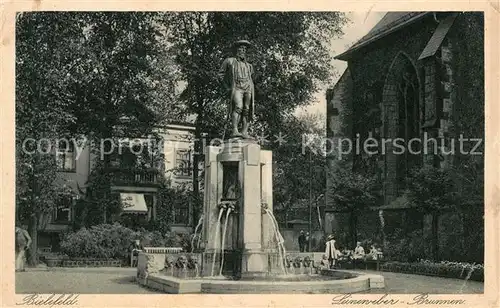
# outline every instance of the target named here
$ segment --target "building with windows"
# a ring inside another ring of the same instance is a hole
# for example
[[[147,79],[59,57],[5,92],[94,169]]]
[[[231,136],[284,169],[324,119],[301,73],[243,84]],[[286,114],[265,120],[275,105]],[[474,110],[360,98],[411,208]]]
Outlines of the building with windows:
[[[358,218],[359,237],[372,238],[383,230],[388,231],[394,225],[428,229],[429,220],[410,208],[405,198],[406,178],[412,169],[429,165],[438,168],[458,168],[470,175],[467,181],[459,181],[458,186],[481,181],[484,155],[462,155],[457,146],[461,134],[466,138],[484,138],[484,17],[482,12],[390,12],[385,15],[370,31],[352,46],[334,58],[347,62],[347,68],[335,86],[327,91],[327,134],[329,138],[349,138],[355,146],[357,139],[362,146],[368,138],[375,141],[369,152],[362,149],[343,155],[352,171],[376,176],[381,184],[381,200],[377,208]],[[443,213],[437,226],[442,234],[440,245],[449,246],[453,238],[467,238],[470,224],[482,228],[483,222],[480,214],[484,205],[480,202],[471,206],[464,205],[462,213]],[[347,229],[348,215],[337,211],[331,195],[335,191],[331,179],[327,179],[327,190],[325,231],[340,233]],[[340,165],[334,151],[327,159],[330,169]],[[437,141],[436,145],[424,141],[432,138]],[[474,244],[482,242],[479,238],[469,240]],[[396,143],[404,146],[402,153]],[[454,150],[452,155],[443,155]],[[393,143],[398,138],[401,142]]]
[[[193,166],[192,161],[194,141],[194,128],[191,124],[177,123],[158,128],[157,132],[161,138],[155,158],[161,159],[152,159],[153,155],[143,155],[151,141],[146,139],[138,139],[130,140],[123,138],[119,140],[117,155],[112,157],[108,171],[111,175],[112,185],[111,189],[121,201],[123,208],[121,215],[130,215],[142,221],[154,220],[156,216],[157,193],[159,188],[159,176],[164,175],[171,186],[191,185],[192,181]],[[76,218],[75,204],[79,198],[84,198],[90,175],[98,156],[88,143],[82,138],[82,145],[72,142],[60,144],[56,154],[56,160],[58,168],[58,179],[61,185],[68,185],[76,194],[76,198],[62,198],[55,208],[52,215],[47,215],[41,223],[39,234],[39,246],[44,250],[58,250],[59,234],[64,231],[69,229]],[[193,223],[190,206],[172,207],[172,231],[183,233],[191,232]],[[141,167],[134,170],[134,166]]]

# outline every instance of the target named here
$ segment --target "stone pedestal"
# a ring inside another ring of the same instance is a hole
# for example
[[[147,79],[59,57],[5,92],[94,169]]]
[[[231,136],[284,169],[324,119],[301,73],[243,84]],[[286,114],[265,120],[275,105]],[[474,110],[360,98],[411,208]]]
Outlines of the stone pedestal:
[[[268,260],[267,253],[261,250],[245,250],[242,255],[241,275],[243,278],[248,277],[262,277],[267,275],[268,271]]]
[[[272,220],[262,210],[262,204],[266,203],[269,209],[272,210],[272,151],[262,151],[259,145],[253,140],[237,139],[230,139],[224,143],[222,147],[207,147],[205,166],[205,207],[204,211],[205,219],[204,228],[205,258],[203,271],[204,275],[210,274],[212,265],[213,251],[217,252],[214,272],[218,273],[220,265],[220,250],[222,243],[222,237],[227,210],[223,209],[219,228],[217,231],[217,222],[220,214],[221,204],[231,203],[234,208],[229,216],[225,242],[223,246],[225,250],[241,250],[241,276],[265,275],[268,271],[268,262],[267,253],[273,250],[272,243],[274,239]]]
[[[213,262],[214,255],[214,251],[215,250],[211,249],[210,250],[206,250],[202,255],[203,262],[202,265],[202,276],[205,277],[211,276],[212,270],[212,266],[213,268],[213,274],[218,275],[220,268],[220,253],[216,253],[215,256],[215,262]]]
[[[272,172],[272,152],[270,151],[260,150],[261,176],[261,197],[262,203],[266,203],[268,208],[272,213],[273,207]],[[262,219],[262,247],[265,251],[272,252],[276,252],[276,242],[275,235],[273,229],[273,223],[271,219],[268,214],[263,214]]]
[[[218,217],[218,203],[220,202],[219,187],[222,181],[220,177],[222,176],[220,163],[217,160],[217,156],[222,149],[219,147],[207,147],[207,150],[205,154],[205,178],[204,201],[204,209],[203,238],[203,244],[205,248],[205,252],[211,251],[214,249],[214,245],[219,239],[215,239],[215,228]]]
[[[240,183],[242,187],[242,208],[240,212],[240,220],[242,223],[240,227],[243,243],[242,268],[242,277],[249,276],[260,275],[267,272],[267,260],[266,256],[263,252],[262,241],[262,222],[261,175],[261,157],[260,146],[257,144],[248,144],[243,149],[243,160],[240,164]]]

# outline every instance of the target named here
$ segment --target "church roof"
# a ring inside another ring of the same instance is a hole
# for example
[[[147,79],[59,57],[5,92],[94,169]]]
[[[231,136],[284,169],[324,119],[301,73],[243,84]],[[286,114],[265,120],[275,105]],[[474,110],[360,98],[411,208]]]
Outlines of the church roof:
[[[419,60],[432,56],[436,53],[445,38],[453,23],[458,14],[454,13],[445,18],[442,22],[440,22],[436,30],[421,54],[418,59]]]
[[[364,36],[346,51],[341,54],[336,56],[335,59],[343,60],[347,60],[348,56],[359,49],[389,34],[410,24],[428,14],[432,12],[390,12],[385,14],[383,18]]]

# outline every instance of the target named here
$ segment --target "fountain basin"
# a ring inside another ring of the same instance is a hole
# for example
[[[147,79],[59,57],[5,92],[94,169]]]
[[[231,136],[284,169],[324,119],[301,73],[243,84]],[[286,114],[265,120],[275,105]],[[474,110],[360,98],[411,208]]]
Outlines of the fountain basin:
[[[171,276],[167,276],[159,274],[154,274],[144,278],[137,278],[137,282],[141,285],[170,294],[186,294],[201,293],[201,288],[202,280],[198,279],[184,279],[178,278]]]
[[[146,253],[140,252],[137,270],[137,282],[141,285],[172,294],[201,293],[227,294],[276,293],[347,293],[362,292],[370,289],[385,288],[384,279],[382,275],[367,274],[354,271],[340,270],[320,270],[316,268],[294,268],[290,266],[287,270],[289,275],[280,274],[280,271],[269,271],[265,277],[244,277],[239,280],[234,280],[225,276],[210,277],[200,274],[204,270],[189,268],[181,269],[173,265],[169,268],[165,268],[165,262],[169,259],[176,261],[182,256],[189,260],[193,258],[201,260],[200,264],[212,264],[211,253],[190,253],[186,254],[180,253],[173,254],[153,253]],[[313,259],[315,264],[319,263],[321,254],[303,253],[293,253],[292,258],[299,256],[309,256]],[[231,258],[228,257],[225,267],[231,268]],[[226,275],[231,275],[231,270],[225,270]],[[312,270],[312,274],[303,274]]]
[[[288,294],[292,293],[311,294],[330,293],[334,294],[339,293],[353,293],[366,291],[371,289],[384,288],[384,280],[383,276],[370,274],[366,274],[349,271],[335,270],[323,270],[320,275],[304,275],[276,276],[253,278],[246,278],[239,280],[226,279],[218,277],[210,278],[210,277],[187,279],[182,279],[171,276],[159,274],[154,274],[142,279],[138,278],[138,282],[142,285],[172,294],[204,293],[217,294],[250,294],[261,293]]]

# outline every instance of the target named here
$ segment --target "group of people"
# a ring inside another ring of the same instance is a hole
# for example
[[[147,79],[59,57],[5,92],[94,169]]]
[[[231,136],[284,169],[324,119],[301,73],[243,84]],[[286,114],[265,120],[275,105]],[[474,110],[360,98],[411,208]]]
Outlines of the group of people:
[[[354,249],[353,258],[355,260],[377,260],[380,256],[381,252],[378,250],[374,244],[371,245],[370,250],[368,254],[366,254],[364,249],[361,245],[361,242],[357,242],[356,248]]]
[[[357,265],[365,263],[367,261],[374,260],[372,261],[378,260],[382,258],[382,253],[379,249],[378,250],[374,244],[372,244],[368,253],[365,253],[365,249],[361,246],[361,242],[357,242],[356,248],[354,249],[354,253],[353,253],[347,257],[353,261],[353,266],[356,267]]]
[[[378,260],[381,256],[381,252],[372,243],[369,253],[367,254],[364,249],[361,245],[361,242],[357,242],[357,244],[352,255],[350,252],[346,253],[341,253],[337,248],[335,244],[336,242],[333,234],[327,237],[326,241],[326,245],[325,254],[323,257],[323,261],[322,263],[330,268],[334,268],[336,264],[336,261],[348,254],[347,257],[353,260],[354,265],[355,264],[369,260]]]

